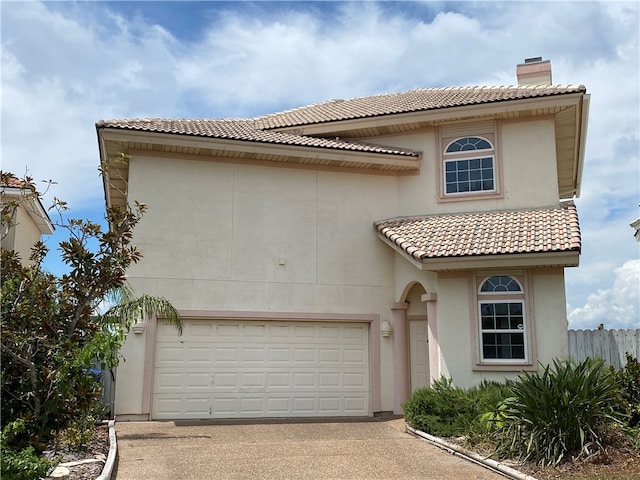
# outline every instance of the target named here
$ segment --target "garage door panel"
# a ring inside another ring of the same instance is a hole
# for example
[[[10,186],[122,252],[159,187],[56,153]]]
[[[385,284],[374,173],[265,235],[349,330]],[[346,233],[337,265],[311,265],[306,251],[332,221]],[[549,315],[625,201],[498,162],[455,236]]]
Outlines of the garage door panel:
[[[292,410],[291,406],[291,402],[289,397],[284,397],[272,396],[267,398],[266,407],[266,412],[267,416],[286,416]]]
[[[267,376],[267,384],[269,388],[290,388],[291,382],[291,373],[287,372],[269,372]]]
[[[368,402],[367,398],[364,396],[348,396],[344,398],[344,402],[343,409],[345,413],[350,413],[354,415],[362,415],[358,412],[361,412],[366,409],[366,406]]]
[[[320,363],[325,365],[332,364],[339,364],[341,361],[341,349],[337,348],[325,349],[327,348],[320,348],[318,351],[318,358]]]
[[[343,377],[344,381],[343,386],[346,388],[363,388],[367,386],[367,376],[360,372],[352,372],[348,373],[345,373]]]
[[[294,361],[297,363],[316,363],[316,351],[311,348],[296,348],[294,351]]]
[[[343,349],[343,362],[346,364],[353,364],[366,365],[368,362],[367,352],[362,349]]]
[[[263,363],[265,361],[266,353],[266,349],[262,347],[256,347],[252,348],[242,348],[242,360],[245,364],[253,362]]]
[[[271,322],[186,320],[183,336],[178,336],[173,326],[158,323],[152,414],[153,419],[204,418],[298,417],[311,416],[370,415],[368,348],[368,325],[313,322]]]
[[[338,372],[322,372],[318,374],[318,388],[336,388],[341,387],[341,374]]]

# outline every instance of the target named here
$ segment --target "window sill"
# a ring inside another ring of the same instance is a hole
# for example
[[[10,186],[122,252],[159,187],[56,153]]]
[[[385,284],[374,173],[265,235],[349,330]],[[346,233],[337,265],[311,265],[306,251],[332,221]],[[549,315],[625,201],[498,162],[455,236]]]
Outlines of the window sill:
[[[505,371],[509,372],[532,371],[537,371],[537,366],[532,363],[526,362],[524,363],[492,363],[474,364],[472,370],[475,371]]]
[[[458,202],[463,201],[488,200],[505,198],[502,193],[497,193],[493,192],[484,194],[482,193],[466,193],[454,195],[443,196],[441,195],[438,199],[438,203]]]

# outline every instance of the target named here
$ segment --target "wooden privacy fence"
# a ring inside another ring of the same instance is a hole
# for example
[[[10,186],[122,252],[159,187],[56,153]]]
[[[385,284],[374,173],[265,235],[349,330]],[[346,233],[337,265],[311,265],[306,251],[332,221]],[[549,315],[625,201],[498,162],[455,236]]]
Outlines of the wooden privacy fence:
[[[569,344],[569,355],[571,359],[579,362],[589,357],[595,358],[596,357],[604,359],[606,363],[612,366],[618,370],[626,365],[626,351],[636,358],[640,358],[640,329],[632,329],[630,330],[569,330],[568,334]]]

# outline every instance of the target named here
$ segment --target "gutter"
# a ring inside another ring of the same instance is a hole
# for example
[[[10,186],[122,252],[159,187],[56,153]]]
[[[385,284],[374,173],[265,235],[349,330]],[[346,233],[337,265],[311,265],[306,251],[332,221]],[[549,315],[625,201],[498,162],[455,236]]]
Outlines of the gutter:
[[[406,431],[440,448],[445,450],[454,455],[458,455],[470,461],[502,475],[513,480],[537,480],[536,478],[518,471],[500,462],[480,455],[474,452],[471,452],[459,446],[446,441],[441,438],[433,436],[422,431],[417,430],[406,424]]]

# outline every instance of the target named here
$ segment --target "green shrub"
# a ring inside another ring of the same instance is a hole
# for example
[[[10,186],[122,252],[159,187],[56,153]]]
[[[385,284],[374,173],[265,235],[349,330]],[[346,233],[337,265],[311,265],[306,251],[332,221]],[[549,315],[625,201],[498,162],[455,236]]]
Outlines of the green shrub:
[[[417,429],[433,435],[445,437],[466,435],[481,429],[481,422],[480,415],[492,410],[510,393],[506,386],[495,382],[483,382],[477,387],[463,389],[453,386],[452,380],[442,377],[430,387],[417,389],[403,406],[406,421],[413,427]]]
[[[10,447],[9,444],[14,442],[15,438],[24,435],[27,429],[24,420],[19,420],[7,424],[3,429],[0,435],[0,477],[4,480],[31,480],[45,477],[57,464],[60,458],[50,460],[39,456],[33,447],[29,447],[17,450]]]
[[[544,465],[558,463],[571,454],[581,454],[590,445],[602,445],[607,428],[614,424],[619,424],[621,417],[620,413],[619,384],[614,374],[605,367],[603,361],[588,359],[579,364],[555,360],[553,366],[545,366],[541,372],[524,372],[512,386],[513,396],[505,400],[502,406],[501,425],[493,434],[499,456],[532,460]]]
[[[86,449],[89,443],[93,438],[95,434],[96,421],[98,418],[88,415],[74,421],[65,429],[59,432],[56,439],[60,444],[73,451],[80,451]]]
[[[616,372],[616,376],[621,386],[621,394],[626,415],[629,427],[636,428],[640,427],[640,362],[627,352],[626,355],[626,366]]]

